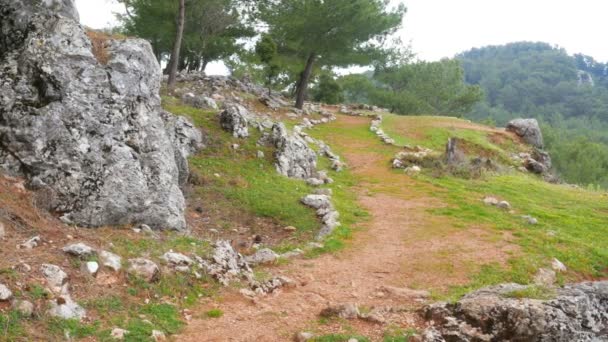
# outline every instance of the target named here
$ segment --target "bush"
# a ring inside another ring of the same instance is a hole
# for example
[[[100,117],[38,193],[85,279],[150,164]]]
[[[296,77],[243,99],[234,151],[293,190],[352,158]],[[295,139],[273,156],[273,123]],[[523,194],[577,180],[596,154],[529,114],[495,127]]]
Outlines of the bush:
[[[319,83],[315,90],[313,96],[314,100],[318,102],[322,102],[328,104],[335,104],[342,103],[344,100],[343,92],[342,88],[338,82],[331,76],[324,73],[320,78]]]

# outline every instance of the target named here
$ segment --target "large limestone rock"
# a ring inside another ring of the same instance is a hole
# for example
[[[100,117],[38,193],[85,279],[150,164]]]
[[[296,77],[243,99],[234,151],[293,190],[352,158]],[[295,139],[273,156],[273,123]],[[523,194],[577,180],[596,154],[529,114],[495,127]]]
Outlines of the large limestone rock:
[[[506,130],[513,132],[522,138],[527,143],[537,148],[542,149],[544,144],[543,141],[543,137],[538,123],[536,119],[516,119],[511,121],[507,125]]]
[[[549,300],[510,298],[509,294],[526,288],[526,286],[511,284],[500,285],[479,290],[466,296],[458,302],[453,304],[442,303],[428,306],[425,311],[426,319],[432,319],[436,326],[427,329],[423,335],[424,341],[603,341],[608,340],[608,281],[574,284],[556,290],[556,296]]]
[[[64,221],[91,227],[110,225],[145,223],[155,228],[184,229],[186,225],[183,213],[185,205],[180,186],[187,178],[187,156],[200,144],[201,135],[189,122],[161,111],[159,94],[161,71],[148,42],[138,39],[108,40],[106,44],[107,64],[103,66],[92,53],[92,45],[79,23],[73,0],[0,0],[0,168],[10,174],[25,177],[32,188],[50,190],[49,208],[62,215]]]
[[[283,123],[277,123],[272,128],[272,140],[277,149],[275,156],[276,158],[276,168],[279,173],[288,177],[302,179],[310,179],[316,177],[317,155],[307,144],[302,137],[296,134],[288,134],[287,130]]]
[[[220,113],[220,121],[222,128],[227,131],[232,133],[234,137],[239,138],[245,138],[249,136],[248,126],[251,119],[251,116],[247,109],[241,105],[236,103],[229,103],[225,105],[225,109]]]

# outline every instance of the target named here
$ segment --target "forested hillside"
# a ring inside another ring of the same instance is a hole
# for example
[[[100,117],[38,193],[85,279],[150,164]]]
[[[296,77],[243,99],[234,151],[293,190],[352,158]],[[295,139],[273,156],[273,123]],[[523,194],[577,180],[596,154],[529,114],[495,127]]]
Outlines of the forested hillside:
[[[557,170],[566,181],[587,185],[592,184],[608,188],[608,64],[599,63],[591,57],[578,54],[570,57],[565,50],[544,43],[519,42],[501,46],[490,46],[465,52],[457,56],[464,66],[466,83],[478,85],[484,90],[485,97],[467,116],[473,120],[503,125],[512,118],[521,117],[535,117],[542,122],[548,148],[554,157]]]

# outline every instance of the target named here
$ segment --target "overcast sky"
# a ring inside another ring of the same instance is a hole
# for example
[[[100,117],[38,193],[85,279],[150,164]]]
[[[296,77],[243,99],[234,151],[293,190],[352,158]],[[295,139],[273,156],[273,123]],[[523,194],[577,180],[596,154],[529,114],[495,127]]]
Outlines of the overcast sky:
[[[411,42],[413,49],[421,59],[432,60],[453,56],[457,53],[476,47],[503,44],[516,41],[542,41],[565,48],[571,54],[580,52],[589,55],[602,62],[608,62],[608,46],[605,36],[608,31],[608,0],[412,0],[402,0],[408,8],[401,35],[405,42]],[[122,8],[113,0],[76,0],[82,23],[93,28],[103,28],[115,23],[113,12],[121,12]]]

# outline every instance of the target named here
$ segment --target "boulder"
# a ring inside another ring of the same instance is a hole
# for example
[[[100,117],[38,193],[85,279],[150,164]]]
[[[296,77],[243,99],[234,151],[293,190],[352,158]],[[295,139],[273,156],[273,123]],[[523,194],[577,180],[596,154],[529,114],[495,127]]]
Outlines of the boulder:
[[[218,240],[215,244],[211,260],[208,261],[198,257],[196,259],[200,267],[226,287],[230,281],[241,278],[249,280],[253,280],[253,273],[249,265],[243,256],[234,250],[228,241],[222,240]]]
[[[92,44],[79,22],[73,0],[2,0],[0,5],[0,169],[12,175],[24,177],[31,188],[48,190],[51,194],[48,206],[54,212],[61,213],[65,222],[90,227],[144,223],[156,228],[185,229],[184,198],[179,186],[180,168],[176,159],[184,160],[179,146],[175,145],[163,119],[168,117],[161,108],[159,95],[161,70],[149,43],[140,39],[107,40],[103,45],[105,50],[93,52]],[[191,128],[190,136],[197,142],[201,141],[200,133]]]
[[[425,318],[434,322],[435,326],[428,329],[422,335],[424,341],[600,341],[608,339],[608,281],[601,282],[589,282],[570,285],[557,289],[554,297],[550,299],[511,298],[510,294],[516,291],[526,290],[528,286],[513,284],[505,284],[482,289],[467,295],[456,303],[438,303],[427,307],[422,311]]]
[[[157,264],[147,259],[141,258],[136,258],[132,259],[129,259],[129,266],[127,270],[127,273],[143,279],[148,282],[153,282],[158,280],[160,276],[160,270]]]
[[[544,144],[543,141],[543,137],[538,123],[536,119],[523,119],[519,118],[521,119],[516,119],[509,122],[506,127],[507,131],[513,132],[520,137],[527,143],[537,148],[542,149]]]
[[[252,118],[250,114],[246,108],[239,104],[235,103],[227,103],[224,110],[220,114],[220,123],[222,128],[227,131],[231,133],[236,138],[245,138],[249,136],[248,125]]]
[[[275,155],[276,161],[275,165],[278,172],[283,175],[291,178],[304,179],[316,178],[317,156],[315,152],[311,149],[300,135],[288,134],[287,130],[283,123],[278,123],[273,125],[272,130],[271,140],[276,147],[276,151]]]
[[[307,206],[308,206],[315,209],[320,209],[331,208],[332,206],[330,198],[328,195],[307,195],[301,199],[301,202]]]

